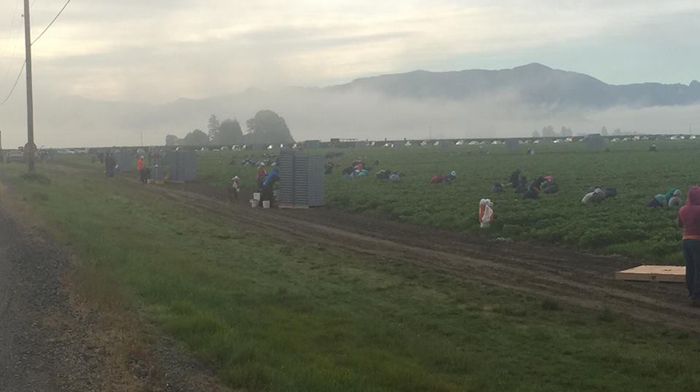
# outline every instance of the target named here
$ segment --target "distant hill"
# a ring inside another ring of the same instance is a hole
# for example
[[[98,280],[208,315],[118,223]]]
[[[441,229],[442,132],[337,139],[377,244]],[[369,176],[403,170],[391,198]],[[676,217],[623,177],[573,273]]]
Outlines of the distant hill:
[[[422,99],[433,98],[451,100],[462,100],[508,93],[516,94],[523,104],[542,105],[553,105],[602,109],[617,106],[641,107],[683,105],[700,102],[700,83],[694,79],[689,85],[649,83],[622,85],[611,85],[584,74],[553,69],[538,63],[534,63],[510,69],[498,70],[470,70],[446,72],[418,71],[357,79],[347,84],[329,87],[325,90],[334,92],[361,91],[380,93],[389,97]]]
[[[419,71],[358,79],[346,84],[322,88],[291,87],[272,90],[250,89],[242,92],[199,99],[180,99],[160,104],[103,101],[73,96],[51,99],[39,95],[35,97],[35,134],[39,145],[63,147],[126,145],[139,145],[143,136],[144,144],[162,144],[169,133],[183,137],[194,129],[206,129],[209,116],[214,113],[221,119],[237,119],[245,130],[247,122],[261,109],[270,109],[282,116],[296,140],[328,139],[332,137],[364,139],[446,137],[479,137],[527,135],[546,126],[569,127],[576,132],[598,132],[602,126],[640,132],[680,132],[697,123],[697,114],[700,110],[700,83],[693,81],[690,85],[647,83],[615,86],[583,74],[552,69],[541,64],[531,64],[506,70],[474,70],[450,72]],[[22,146],[26,141],[26,118],[23,100],[15,99],[0,108],[0,125],[4,146]]]

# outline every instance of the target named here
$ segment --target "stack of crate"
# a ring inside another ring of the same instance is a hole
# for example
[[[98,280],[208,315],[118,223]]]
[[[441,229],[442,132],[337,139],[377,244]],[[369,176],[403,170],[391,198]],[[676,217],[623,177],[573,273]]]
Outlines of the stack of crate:
[[[279,163],[281,177],[280,182],[280,208],[302,208],[315,207],[324,205],[324,172],[325,160],[323,155],[302,153],[294,151],[290,149],[285,149],[281,151]]]
[[[191,151],[174,151],[167,154],[167,162],[170,168],[169,181],[174,182],[194,181],[197,177],[197,156],[195,152]]]

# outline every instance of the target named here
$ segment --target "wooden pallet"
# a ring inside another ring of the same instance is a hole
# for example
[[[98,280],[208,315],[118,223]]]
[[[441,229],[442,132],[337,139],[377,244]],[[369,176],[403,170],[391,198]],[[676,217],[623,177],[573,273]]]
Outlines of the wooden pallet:
[[[685,282],[685,267],[677,266],[645,265],[622,271],[616,272],[615,277],[618,280],[633,281],[651,281],[664,282],[681,283]]]

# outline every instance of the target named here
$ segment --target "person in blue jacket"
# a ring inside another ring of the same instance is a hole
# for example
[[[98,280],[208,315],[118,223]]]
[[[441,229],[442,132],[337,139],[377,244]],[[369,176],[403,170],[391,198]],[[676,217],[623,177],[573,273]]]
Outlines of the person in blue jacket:
[[[270,206],[272,209],[274,202],[274,195],[273,191],[275,183],[280,180],[280,173],[278,167],[273,168],[262,181],[262,189],[260,201],[260,207],[263,201],[270,201]]]

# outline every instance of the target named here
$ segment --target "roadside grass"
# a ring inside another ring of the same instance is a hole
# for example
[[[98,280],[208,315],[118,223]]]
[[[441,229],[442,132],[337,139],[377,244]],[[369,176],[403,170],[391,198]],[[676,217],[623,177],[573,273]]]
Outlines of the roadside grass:
[[[394,260],[378,260],[252,231],[233,220],[202,213],[119,178],[107,179],[98,173],[57,166],[41,166],[40,171],[51,179],[50,184],[21,180],[22,166],[6,165],[1,167],[2,180],[12,185],[18,195],[48,219],[57,239],[84,260],[77,270],[94,299],[124,305],[181,342],[216,371],[221,380],[232,387],[253,391],[590,391],[697,391],[700,386],[699,341],[695,334],[633,323],[606,310],[588,311],[479,284],[467,283]],[[31,194],[44,193],[46,198],[31,198]]]

